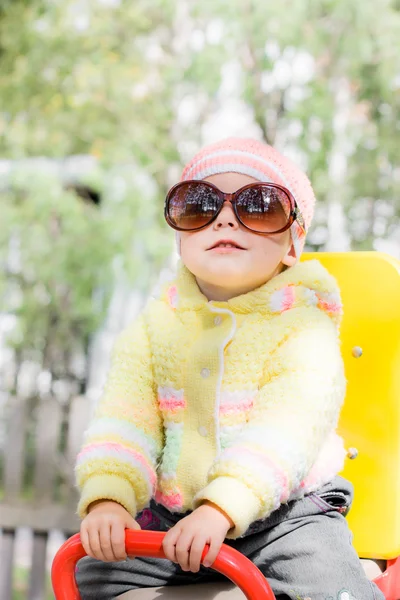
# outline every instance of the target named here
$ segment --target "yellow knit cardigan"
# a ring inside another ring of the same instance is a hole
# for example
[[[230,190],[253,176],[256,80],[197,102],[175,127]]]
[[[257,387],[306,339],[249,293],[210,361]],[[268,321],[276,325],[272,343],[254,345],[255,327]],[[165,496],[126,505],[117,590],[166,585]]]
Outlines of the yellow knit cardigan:
[[[174,279],[163,286],[159,297],[151,299],[137,321],[118,337],[105,391],[87,431],[76,465],[77,484],[81,492],[78,513],[83,518],[91,501],[108,498],[120,503],[134,516],[153,499],[175,513],[197,508],[204,500],[213,502],[228,514],[236,526],[228,535],[233,538],[243,534],[252,522],[266,517],[282,504],[316,490],[342,469],[345,453],[342,441],[335,432],[345,393],[345,379],[338,332],[342,309],[338,288],[334,279],[319,262],[314,260],[299,264],[278,275],[258,289],[225,302],[207,301],[200,291],[193,275],[181,263]]]

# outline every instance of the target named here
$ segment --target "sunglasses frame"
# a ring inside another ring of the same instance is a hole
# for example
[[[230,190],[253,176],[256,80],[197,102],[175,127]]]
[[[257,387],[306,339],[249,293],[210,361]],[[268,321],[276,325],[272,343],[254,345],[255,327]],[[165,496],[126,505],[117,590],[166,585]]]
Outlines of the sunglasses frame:
[[[303,217],[294,197],[288,189],[280,185],[268,182],[254,182],[240,188],[233,193],[224,193],[218,187],[211,183],[203,180],[189,180],[179,182],[170,189],[166,197],[164,209],[164,215],[167,222],[170,227],[177,231],[185,231],[190,232],[199,231],[211,225],[218,217],[221,212],[225,202],[227,201],[231,203],[236,218],[243,227],[252,232],[261,235],[274,235],[282,233],[290,228],[296,220],[305,234],[306,229]],[[279,190],[286,194],[289,199],[291,206],[287,224],[279,230],[274,232],[262,232],[252,229],[243,223],[238,214],[236,204],[238,197],[244,190],[260,186],[265,186]],[[220,205],[215,215],[204,225],[191,229],[181,228],[174,224],[169,215],[170,202],[176,190],[188,184],[203,184],[215,191],[220,201]]]

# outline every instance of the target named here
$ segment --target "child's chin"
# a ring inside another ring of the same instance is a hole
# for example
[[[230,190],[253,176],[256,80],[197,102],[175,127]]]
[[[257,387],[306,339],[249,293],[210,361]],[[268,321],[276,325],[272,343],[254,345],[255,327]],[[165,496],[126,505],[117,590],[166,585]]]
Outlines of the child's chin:
[[[220,287],[227,288],[237,287],[238,283],[242,283],[246,277],[246,271],[237,267],[231,269],[227,268],[219,270],[214,270],[210,278],[212,281],[213,285],[216,285]]]

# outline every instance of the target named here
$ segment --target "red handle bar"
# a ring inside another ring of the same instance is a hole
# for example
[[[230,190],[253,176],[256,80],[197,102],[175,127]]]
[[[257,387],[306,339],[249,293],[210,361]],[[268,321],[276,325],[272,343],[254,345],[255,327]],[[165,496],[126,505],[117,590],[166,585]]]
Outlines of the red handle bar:
[[[219,554],[212,567],[215,570],[226,576],[242,590],[248,600],[277,600],[266,579],[255,565],[243,555],[229,546],[223,544]],[[56,600],[81,600],[75,579],[75,571],[76,563],[86,555],[80,540],[80,535],[76,534],[66,541],[58,551],[53,561],[51,574],[53,588]],[[147,531],[126,530],[125,535],[127,555],[152,557],[157,558],[166,558],[161,545],[165,534],[161,532]],[[203,552],[202,561],[208,550],[207,545]]]

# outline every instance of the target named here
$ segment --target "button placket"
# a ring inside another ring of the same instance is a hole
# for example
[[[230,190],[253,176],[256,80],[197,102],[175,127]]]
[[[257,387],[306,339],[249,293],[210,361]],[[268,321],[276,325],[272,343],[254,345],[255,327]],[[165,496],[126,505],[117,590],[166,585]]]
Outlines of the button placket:
[[[210,375],[210,370],[207,368],[203,368],[200,373],[201,377],[204,378],[208,378]]]
[[[221,316],[217,316],[214,318],[214,322],[215,326],[219,326],[222,322],[222,318]]]

